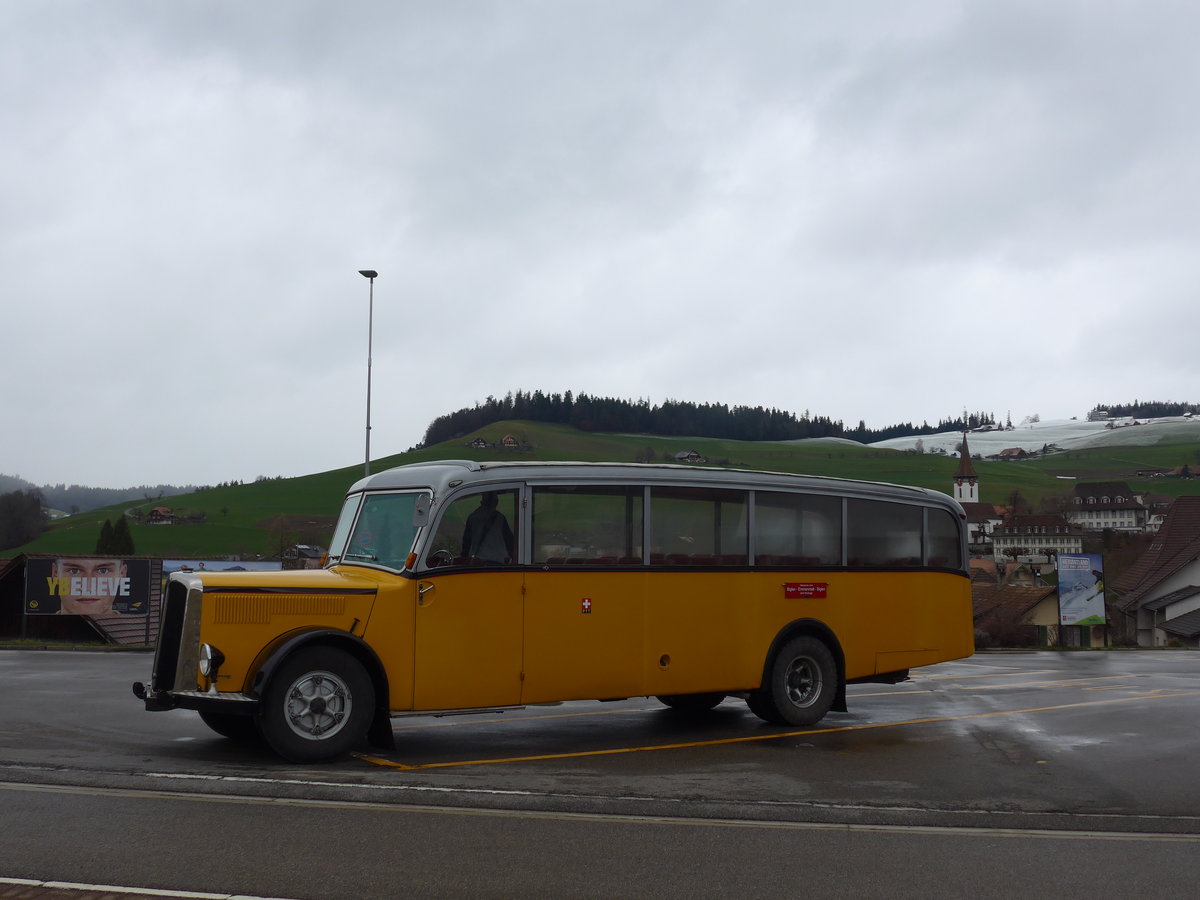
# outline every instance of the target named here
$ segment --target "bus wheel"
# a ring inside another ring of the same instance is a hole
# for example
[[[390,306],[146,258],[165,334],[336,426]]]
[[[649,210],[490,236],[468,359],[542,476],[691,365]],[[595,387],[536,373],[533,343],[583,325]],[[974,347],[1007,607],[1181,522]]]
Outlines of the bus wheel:
[[[248,742],[261,740],[261,736],[254,717],[250,716],[206,711],[201,711],[199,715],[201,719],[208,727],[221,736],[237,741]]]
[[[300,649],[280,666],[264,694],[260,728],[267,743],[281,756],[295,762],[315,762],[332,760],[364,743],[374,710],[374,689],[370,678],[362,665],[344,651],[320,646]]]
[[[837,668],[832,654],[826,644],[812,636],[802,635],[791,639],[778,651],[771,663],[767,680],[759,691],[751,693],[747,703],[755,714],[769,722],[797,726],[810,726],[820,721],[831,708],[837,692]]]
[[[703,713],[711,710],[721,703],[726,695],[722,693],[697,693],[698,694],[662,695],[656,696],[657,700],[673,710],[684,713]]]
[[[752,713],[761,719],[770,723],[783,725],[788,724],[775,710],[766,694],[762,690],[749,692],[745,701]]]

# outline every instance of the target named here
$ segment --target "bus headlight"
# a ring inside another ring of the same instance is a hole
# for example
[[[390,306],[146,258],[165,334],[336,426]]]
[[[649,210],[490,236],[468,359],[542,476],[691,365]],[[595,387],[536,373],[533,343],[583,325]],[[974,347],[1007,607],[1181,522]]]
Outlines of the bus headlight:
[[[206,678],[215,679],[219,669],[225,661],[225,656],[220,650],[207,643],[201,645],[199,657],[199,666],[201,674]]]

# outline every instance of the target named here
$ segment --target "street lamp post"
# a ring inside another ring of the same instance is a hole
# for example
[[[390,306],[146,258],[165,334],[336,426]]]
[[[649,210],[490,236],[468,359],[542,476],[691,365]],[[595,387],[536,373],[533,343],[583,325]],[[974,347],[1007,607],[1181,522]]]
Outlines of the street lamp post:
[[[364,477],[370,475],[371,391],[371,374],[373,330],[373,283],[378,274],[375,270],[359,270],[359,274],[369,279],[370,284],[369,293],[368,355],[367,360],[366,422]]]

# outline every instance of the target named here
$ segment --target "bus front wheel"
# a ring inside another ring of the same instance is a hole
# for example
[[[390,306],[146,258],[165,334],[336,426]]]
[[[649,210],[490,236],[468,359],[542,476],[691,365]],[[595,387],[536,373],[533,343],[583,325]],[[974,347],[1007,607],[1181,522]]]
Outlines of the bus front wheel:
[[[237,741],[248,742],[254,742],[261,738],[255,719],[250,716],[202,711],[198,714],[201,719],[208,727],[221,736]]]
[[[374,686],[364,667],[349,654],[337,648],[315,646],[301,649],[285,661],[277,671],[263,697],[260,726],[263,737],[276,753],[294,762],[318,762],[332,760],[365,743],[374,708]]]
[[[826,644],[817,638],[809,635],[800,635],[787,641],[774,656],[762,687],[749,695],[747,703],[753,713],[768,722],[781,725],[810,726],[820,721],[831,708],[837,693],[837,669],[833,655]]]

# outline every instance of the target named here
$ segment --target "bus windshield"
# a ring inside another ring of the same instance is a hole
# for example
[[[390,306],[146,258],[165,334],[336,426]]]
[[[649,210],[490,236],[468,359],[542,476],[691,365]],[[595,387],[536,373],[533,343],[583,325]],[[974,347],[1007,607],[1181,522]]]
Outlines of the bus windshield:
[[[423,495],[416,492],[368,494],[359,506],[357,498],[350,499],[344,507],[336,530],[332,550],[342,563],[366,563],[396,570],[404,569],[419,530],[414,519],[418,498]]]

